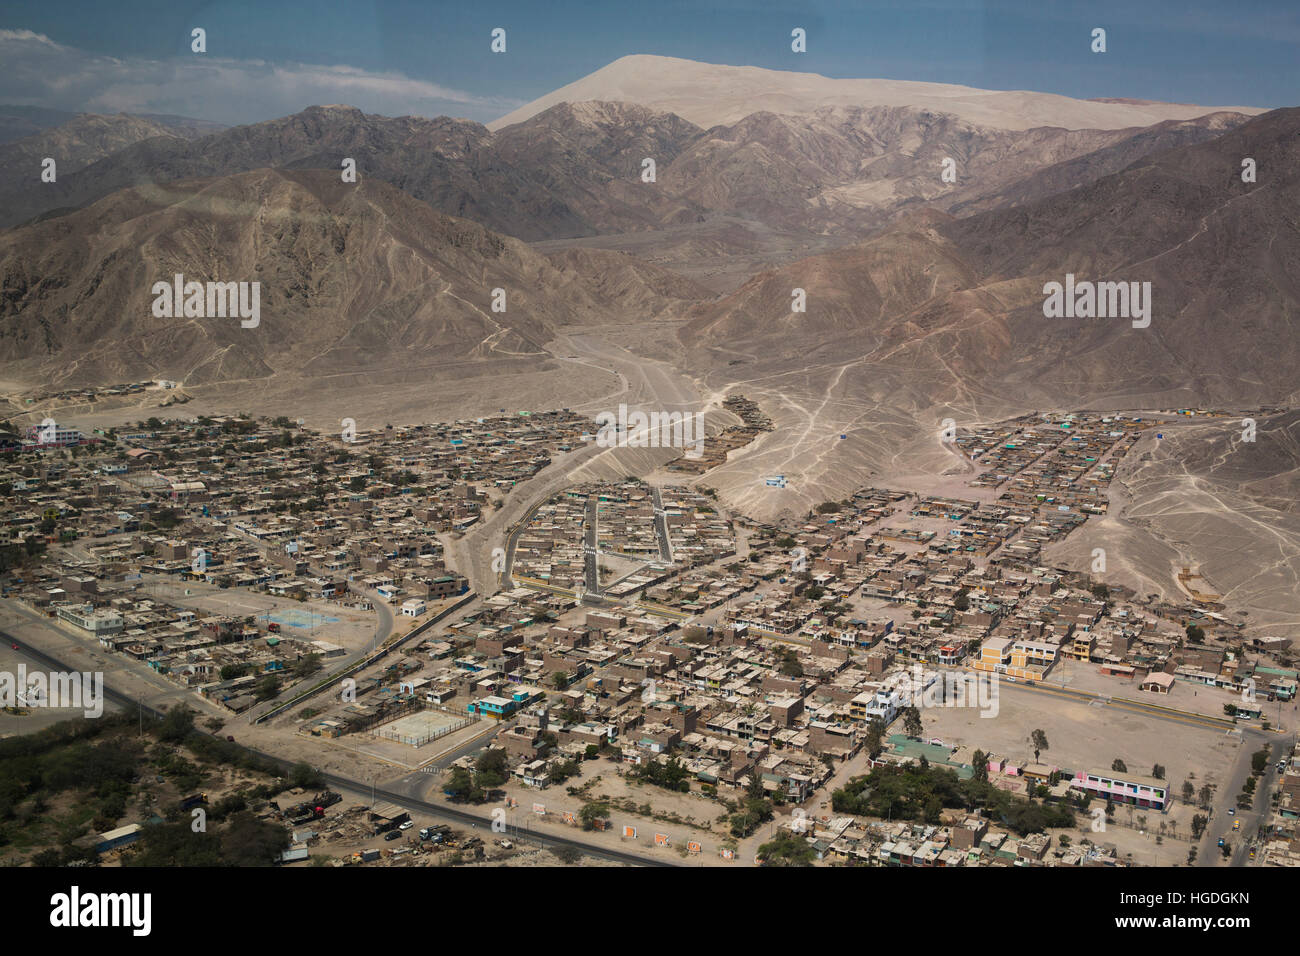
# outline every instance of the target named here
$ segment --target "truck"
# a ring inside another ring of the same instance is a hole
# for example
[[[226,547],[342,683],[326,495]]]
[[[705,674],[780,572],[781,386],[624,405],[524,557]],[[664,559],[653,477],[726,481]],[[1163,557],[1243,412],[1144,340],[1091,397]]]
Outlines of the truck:
[[[182,799],[180,806],[182,810],[188,810],[207,802],[207,793],[196,793]]]
[[[419,832],[420,840],[435,843],[442,843],[450,835],[450,827],[446,825],[436,825],[429,827],[424,827]]]
[[[285,815],[293,825],[299,824],[323,817],[325,808],[342,801],[341,795],[332,791],[326,790],[317,794],[309,801],[296,805],[285,811]]]

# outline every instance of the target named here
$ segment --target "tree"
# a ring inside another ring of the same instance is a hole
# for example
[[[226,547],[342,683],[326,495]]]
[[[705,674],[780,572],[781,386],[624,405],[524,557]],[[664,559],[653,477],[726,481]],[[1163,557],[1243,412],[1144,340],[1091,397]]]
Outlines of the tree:
[[[879,754],[883,746],[885,728],[882,719],[874,715],[868,723],[866,734],[866,744],[869,755],[874,758]]]
[[[1035,729],[1031,735],[1031,741],[1034,748],[1035,762],[1037,762],[1041,751],[1050,749],[1048,740],[1045,732],[1041,729]]]
[[[259,679],[254,688],[254,698],[259,702],[271,699],[278,695],[280,688],[280,679],[275,673],[269,673],[264,675]]]
[[[164,717],[159,728],[159,739],[169,743],[182,743],[194,730],[194,712],[182,704],[172,707]]]
[[[1191,803],[1195,795],[1195,787],[1189,780],[1183,782],[1181,790],[1182,798],[1184,803]]]
[[[506,751],[502,749],[487,749],[478,759],[475,766],[476,776],[476,782],[481,786],[490,788],[502,785],[508,780],[507,761]]]
[[[569,866],[578,863],[582,857],[581,851],[576,847],[570,844],[565,844],[558,847],[552,848],[551,852],[562,862]]]
[[[320,655],[316,653],[309,653],[297,661],[294,667],[294,673],[297,678],[305,678],[310,676],[320,670],[321,666],[320,659]]]
[[[1112,763],[1111,770],[1118,773],[1127,773],[1127,767],[1124,761],[1117,757]]]
[[[443,790],[454,800],[478,803],[486,797],[484,791],[477,786],[471,773],[463,767],[454,767],[448,780],[444,785]]]
[[[973,773],[973,779],[980,782],[988,783],[988,755],[981,750],[976,750],[973,755],[972,759]]]
[[[923,733],[923,725],[919,710],[914,706],[909,706],[903,711],[904,723],[904,732],[911,737],[920,737]]]
[[[1158,763],[1153,766],[1152,773],[1152,778],[1159,780],[1165,780],[1165,768]]]
[[[786,648],[783,652],[783,659],[780,668],[780,672],[783,676],[795,678],[802,677],[804,672],[797,653],[793,648]]]
[[[324,782],[320,773],[307,762],[298,762],[291,768],[288,780],[290,787],[309,789],[320,787]]]
[[[1188,641],[1194,644],[1201,644],[1204,640],[1204,630],[1195,624],[1188,624],[1186,627],[1186,636]]]
[[[552,682],[554,687],[558,690],[563,690],[567,688],[569,680],[567,673],[563,671],[557,671],[552,674]]]
[[[585,805],[580,812],[579,816],[584,830],[590,831],[595,828],[597,820],[607,820],[610,815],[609,807],[602,802],[594,801]]]
[[[757,854],[763,867],[798,867],[811,866],[815,857],[815,853],[811,845],[803,838],[782,829],[772,840],[760,845]]]

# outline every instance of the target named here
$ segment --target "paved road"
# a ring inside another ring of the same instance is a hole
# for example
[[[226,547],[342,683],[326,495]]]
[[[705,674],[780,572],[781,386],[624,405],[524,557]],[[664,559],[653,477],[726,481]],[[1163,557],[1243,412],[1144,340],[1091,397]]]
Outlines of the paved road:
[[[586,503],[584,527],[584,566],[585,588],[587,593],[599,595],[600,591],[598,559],[598,519],[599,503],[596,497],[592,495]]]
[[[1053,685],[1049,682],[1031,683],[1018,681],[1013,683],[1004,678],[998,684],[999,691],[1006,690],[1052,696],[1090,704],[1095,701],[1104,701],[1106,707],[1140,714],[1162,720],[1208,729],[1226,732],[1233,729],[1235,725],[1231,719],[1191,713],[1153,703],[1126,700]],[[980,671],[968,670],[969,674],[980,674]]]
[[[391,783],[380,787],[331,773],[321,773],[325,780],[333,788],[364,796],[373,792],[375,799],[382,799],[407,809],[479,828],[490,834],[491,816],[424,800],[392,788]],[[640,866],[678,866],[676,862],[666,859],[658,860],[592,844],[569,836],[529,832],[519,835],[520,839],[545,847],[571,846],[588,855]],[[103,688],[104,698],[128,711],[139,710],[146,719],[161,719],[162,711],[146,705],[106,683]],[[51,655],[30,646],[11,633],[0,631],[0,636],[12,643],[18,643],[23,652],[42,665],[54,671],[72,671],[76,670]],[[294,761],[237,743],[240,748],[272,761],[287,769]],[[485,744],[484,739],[479,738],[444,756],[446,763]]]
[[[661,489],[657,486],[651,486],[655,519],[655,524],[659,542],[661,560],[671,563],[673,560],[671,544],[666,515],[662,502]]]
[[[555,456],[549,465],[532,478],[513,487],[500,508],[484,516],[462,536],[442,535],[447,564],[468,577],[471,589],[485,597],[510,584],[514,542],[511,532],[524,526],[535,511],[548,497],[573,483],[572,473],[603,455],[617,454],[621,449],[599,447],[594,442]],[[618,403],[642,404],[667,411],[698,410],[699,400],[692,384],[667,363],[650,361],[592,335],[572,331],[558,338],[551,349],[561,359],[581,367],[596,367],[617,373],[624,387],[618,392],[572,409],[584,414],[616,409]],[[506,550],[508,571],[502,575],[492,569],[494,548]]]
[[[1276,764],[1280,757],[1290,753],[1295,741],[1295,733],[1285,735],[1253,729],[1243,730],[1243,743],[1231,773],[1217,789],[1210,819],[1198,848],[1197,866],[1245,866],[1251,863],[1249,855],[1250,845],[1271,812],[1271,793],[1278,780]],[[1227,810],[1236,808],[1236,799],[1252,769],[1252,755],[1266,745],[1271,745],[1268,765],[1263,776],[1259,779],[1251,808],[1230,815]],[[1231,859],[1226,865],[1218,842],[1222,838],[1233,846]],[[1231,829],[1236,821],[1240,821],[1240,830]]]

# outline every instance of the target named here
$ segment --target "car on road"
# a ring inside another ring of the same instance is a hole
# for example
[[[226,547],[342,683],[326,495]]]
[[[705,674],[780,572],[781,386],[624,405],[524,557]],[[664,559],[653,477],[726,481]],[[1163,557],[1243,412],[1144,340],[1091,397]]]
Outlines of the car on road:
[[[1224,847],[1225,843],[1224,839],[1219,839],[1217,845],[1220,847]]]
[[[1229,816],[1234,816],[1236,812],[1234,808],[1228,808],[1227,812]]]
[[[1231,829],[1235,831],[1239,830],[1241,826],[1241,820],[1235,820]]]
[[[397,830],[393,830],[386,833],[384,838],[386,841],[390,841],[398,839],[401,837],[401,833]]]
[[[411,829],[414,825],[413,821],[408,820],[399,825],[399,830],[403,831]]]
[[[11,644],[11,649],[18,650],[20,646],[16,643]]]
[[[229,742],[234,742],[234,738],[233,735],[227,735],[225,739]]]

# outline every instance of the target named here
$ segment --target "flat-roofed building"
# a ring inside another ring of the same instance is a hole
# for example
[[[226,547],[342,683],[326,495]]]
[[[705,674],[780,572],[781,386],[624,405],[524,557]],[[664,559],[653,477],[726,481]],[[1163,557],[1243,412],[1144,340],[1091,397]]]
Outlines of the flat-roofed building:
[[[1119,775],[1115,772],[1079,771],[1075,775],[1070,788],[1104,799],[1131,804],[1140,807],[1165,811],[1168,803],[1168,788],[1166,783],[1152,778],[1129,774]]]

